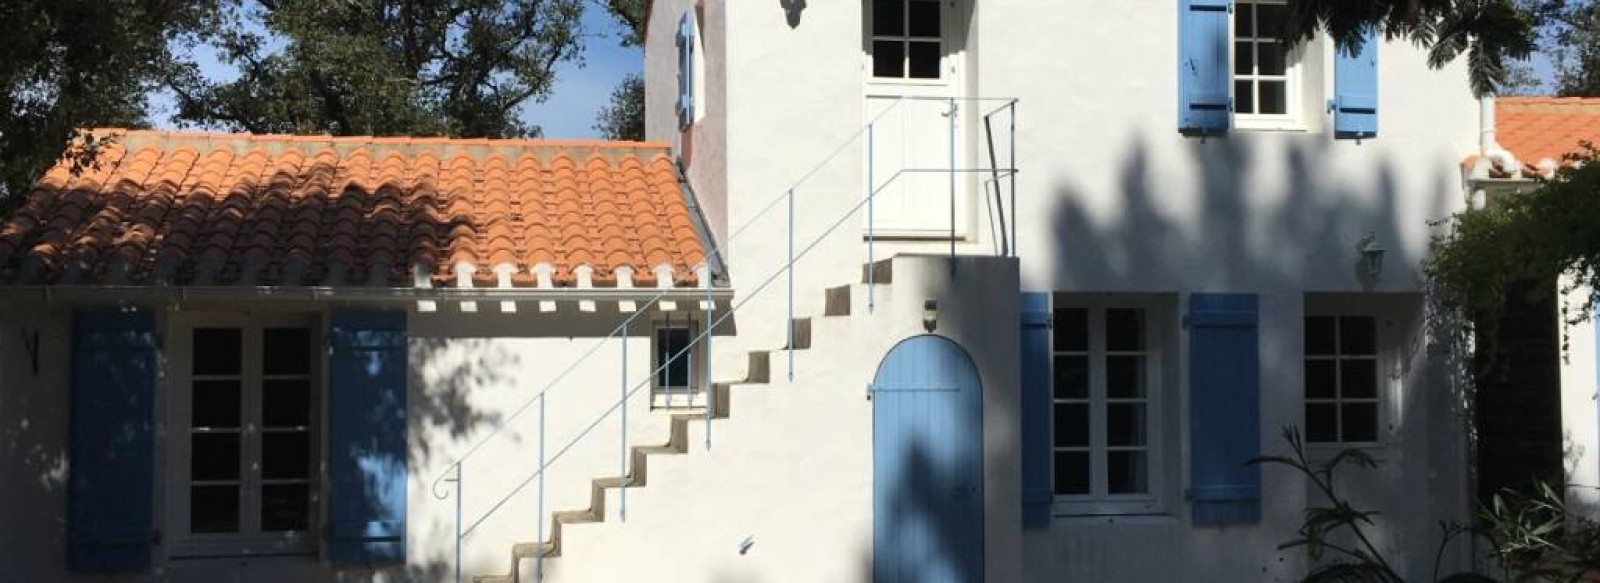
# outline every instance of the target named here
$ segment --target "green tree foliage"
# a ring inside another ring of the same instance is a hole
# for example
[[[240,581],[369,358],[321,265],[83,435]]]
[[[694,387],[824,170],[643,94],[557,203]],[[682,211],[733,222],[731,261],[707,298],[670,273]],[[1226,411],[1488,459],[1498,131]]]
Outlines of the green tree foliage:
[[[1557,93],[1564,96],[1600,96],[1600,0],[1526,0],[1538,26],[1539,49],[1549,56],[1555,69]]]
[[[517,111],[525,102],[546,99],[554,82],[556,65],[581,58],[583,0],[234,0],[227,23],[210,36],[224,62],[238,68],[238,78],[219,81],[208,78],[191,62],[174,74],[167,85],[177,97],[179,124],[217,126],[259,133],[328,133],[338,135],[440,135],[474,137],[538,136],[540,129],[519,120]]]
[[[629,74],[612,93],[610,103],[599,112],[597,121],[594,127],[605,139],[620,140],[643,140],[645,131],[645,89],[642,77],[638,74]]]
[[[32,181],[59,157],[78,129],[109,126],[140,126],[148,123],[146,96],[173,62],[169,47],[193,41],[192,32],[203,29],[215,13],[215,0],[6,0],[0,3],[0,23],[5,23],[6,37],[0,44],[0,214],[19,203]]]
[[[1319,30],[1326,31],[1342,48],[1359,47],[1366,30],[1375,29],[1388,39],[1405,39],[1428,49],[1428,64],[1436,69],[1465,57],[1473,91],[1480,95],[1498,92],[1509,83],[1511,62],[1528,58],[1534,47],[1533,15],[1510,0],[1288,0],[1290,24],[1285,28],[1290,39],[1308,39]]]
[[[645,16],[644,0],[604,0],[608,10],[629,33],[622,40],[623,46],[635,46],[643,44],[645,28],[646,27]]]

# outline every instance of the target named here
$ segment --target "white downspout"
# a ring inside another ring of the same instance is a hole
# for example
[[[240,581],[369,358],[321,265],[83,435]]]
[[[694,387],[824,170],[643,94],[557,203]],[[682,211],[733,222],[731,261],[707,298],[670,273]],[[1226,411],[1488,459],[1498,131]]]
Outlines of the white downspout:
[[[1514,175],[1520,171],[1521,166],[1513,154],[1501,146],[1496,139],[1497,128],[1495,95],[1491,94],[1480,97],[1480,155],[1472,170],[1472,177],[1478,180],[1490,178],[1490,169],[1495,166]],[[1470,194],[1469,206],[1476,209],[1484,208],[1487,196],[1483,188],[1475,187]]]

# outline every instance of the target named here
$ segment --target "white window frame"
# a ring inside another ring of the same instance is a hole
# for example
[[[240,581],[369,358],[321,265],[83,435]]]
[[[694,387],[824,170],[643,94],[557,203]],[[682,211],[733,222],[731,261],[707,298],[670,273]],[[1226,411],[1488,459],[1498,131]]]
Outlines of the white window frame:
[[[869,0],[863,3],[863,34],[865,39],[864,66],[865,75],[869,83],[877,85],[948,86],[955,81],[954,56],[951,49],[955,42],[954,3],[948,0],[937,0],[933,3],[940,4],[940,36],[936,39],[932,37],[910,36],[910,9],[912,2],[929,0],[906,0],[902,17],[905,28],[902,35],[874,35],[874,16],[876,0]],[[910,58],[909,43],[914,42],[927,42],[936,40],[939,44],[939,76],[935,78],[914,78],[909,76]],[[873,44],[878,41],[903,43],[902,76],[894,77],[880,77],[875,74]]]
[[[670,408],[703,407],[705,403],[705,396],[701,386],[703,379],[699,378],[702,373],[703,343],[694,342],[701,329],[701,321],[692,313],[676,315],[669,312],[664,316],[653,321],[649,338],[650,365],[652,393],[650,405],[654,408]],[[686,330],[691,348],[682,358],[687,359],[688,372],[686,386],[664,385],[660,383],[663,361],[659,343],[661,331],[674,330]]]
[[[1394,363],[1392,321],[1383,314],[1371,309],[1320,307],[1308,307],[1302,319],[1303,328],[1306,320],[1316,317],[1334,318],[1335,324],[1335,355],[1310,355],[1307,347],[1302,345],[1302,384],[1301,397],[1302,433],[1310,449],[1341,449],[1346,447],[1369,448],[1382,448],[1388,443],[1389,419],[1393,390],[1391,381],[1395,380],[1390,373]],[[1344,370],[1337,364],[1347,360],[1374,360],[1374,397],[1365,399],[1351,399],[1343,397],[1340,383]],[[1373,321],[1375,352],[1370,356],[1343,356],[1339,339],[1342,327],[1340,318],[1367,318]],[[1374,441],[1345,441],[1342,404],[1347,403],[1374,403],[1375,426]],[[1312,399],[1307,396],[1304,361],[1333,361],[1335,374],[1335,397]],[[1336,410],[1335,427],[1338,438],[1333,441],[1310,441],[1307,413],[1310,404],[1333,404]]]
[[[1055,446],[1055,405],[1054,368],[1056,355],[1075,355],[1084,353],[1056,350],[1053,321],[1051,337],[1051,414],[1050,434],[1053,516],[1072,517],[1161,515],[1167,511],[1169,479],[1166,461],[1174,433],[1167,426],[1167,401],[1172,400],[1164,370],[1164,355],[1171,347],[1171,328],[1164,323],[1171,317],[1171,306],[1158,296],[1147,294],[1114,294],[1091,297],[1056,294],[1052,300],[1052,322],[1057,309],[1085,309],[1089,311],[1090,399],[1090,493],[1082,495],[1054,493],[1055,452],[1061,449]],[[1106,430],[1104,423],[1106,404],[1105,356],[1127,354],[1122,352],[1111,353],[1106,350],[1105,313],[1111,309],[1137,309],[1143,311],[1145,400],[1146,412],[1147,492],[1138,494],[1110,494],[1106,476]]]
[[[1248,5],[1273,5],[1286,6],[1288,0],[1236,0],[1229,21],[1229,89],[1234,105],[1232,118],[1235,130],[1305,130],[1307,113],[1304,96],[1307,75],[1310,68],[1306,66],[1308,43],[1302,42],[1285,50],[1285,71],[1282,78],[1285,83],[1285,114],[1241,113],[1237,112],[1237,105],[1240,101],[1236,87],[1238,81],[1249,80],[1252,84],[1253,109],[1259,112],[1260,104],[1258,86],[1263,77],[1255,73],[1241,77],[1236,70],[1238,44],[1241,40],[1236,25],[1238,14]],[[1253,47],[1264,42],[1279,42],[1274,39],[1253,36],[1248,38]],[[1260,32],[1260,22],[1253,22],[1253,34]],[[1254,59],[1255,70],[1259,69],[1259,59]],[[1278,76],[1269,76],[1265,80],[1277,80]],[[1251,16],[1255,18],[1255,11],[1251,9]]]
[[[168,354],[175,356],[168,366],[168,435],[164,449],[168,461],[164,472],[166,484],[166,532],[171,533],[168,555],[174,558],[209,558],[292,555],[315,556],[318,551],[325,513],[322,489],[327,481],[323,478],[326,365],[318,346],[326,346],[321,318],[317,314],[272,312],[254,314],[175,312],[169,324]],[[241,519],[239,533],[190,533],[190,424],[193,401],[193,359],[193,331],[207,328],[238,328],[242,330],[241,413],[240,499]],[[248,511],[260,507],[262,487],[266,480],[259,475],[259,463],[263,429],[258,425],[263,414],[261,398],[264,382],[278,376],[262,374],[262,331],[267,328],[305,328],[311,332],[311,371],[305,376],[310,382],[310,415],[307,428],[311,445],[308,479],[310,517],[305,531],[261,532],[258,513]]]

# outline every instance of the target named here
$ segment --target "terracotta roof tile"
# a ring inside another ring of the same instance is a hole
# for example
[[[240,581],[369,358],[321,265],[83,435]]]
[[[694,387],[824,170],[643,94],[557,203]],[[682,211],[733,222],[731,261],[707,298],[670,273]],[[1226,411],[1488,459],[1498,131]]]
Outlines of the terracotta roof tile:
[[[1520,170],[1522,175],[1530,177],[1540,175],[1556,166],[1564,163],[1564,155],[1577,151],[1582,141],[1600,142],[1600,98],[1567,98],[1532,96],[1528,97],[1504,97],[1496,99],[1496,141],[1515,156],[1525,167]],[[1497,169],[1504,175],[1509,175],[1511,169]]]
[[[62,163],[45,172],[21,210],[0,225],[0,283],[95,283],[95,277],[136,284],[358,285],[370,282],[409,286],[413,263],[424,266],[439,286],[455,285],[456,263],[470,264],[474,286],[498,285],[496,265],[512,264],[514,285],[535,285],[534,266],[549,264],[557,286],[576,286],[576,268],[589,265],[596,285],[615,283],[616,268],[630,266],[637,286],[655,286],[655,265],[671,265],[680,285],[696,285],[694,268],[705,256],[664,144],[631,142],[237,135],[114,130],[119,139],[102,153],[98,166],[75,175]]]

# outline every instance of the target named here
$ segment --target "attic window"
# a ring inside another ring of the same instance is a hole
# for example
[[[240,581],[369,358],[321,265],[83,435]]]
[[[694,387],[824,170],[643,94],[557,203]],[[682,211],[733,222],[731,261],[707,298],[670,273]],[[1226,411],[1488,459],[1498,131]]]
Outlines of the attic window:
[[[899,79],[940,79],[943,50],[942,8],[940,0],[873,0],[870,16],[872,72],[874,78]]]

